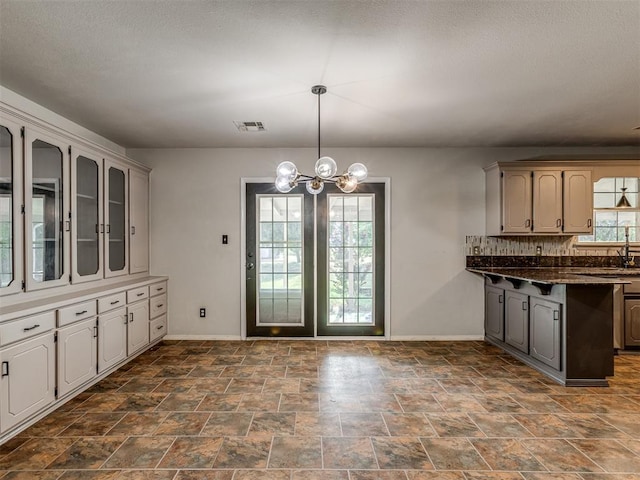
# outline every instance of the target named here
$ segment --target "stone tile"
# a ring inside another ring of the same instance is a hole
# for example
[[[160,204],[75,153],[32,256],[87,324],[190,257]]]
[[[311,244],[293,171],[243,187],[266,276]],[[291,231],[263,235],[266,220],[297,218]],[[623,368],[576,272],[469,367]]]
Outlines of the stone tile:
[[[381,413],[340,413],[339,415],[343,436],[383,436],[390,435]]]
[[[437,401],[446,412],[464,412],[469,413],[471,412],[486,413],[487,410],[478,399],[482,397],[481,395],[461,394],[455,394],[437,393],[433,395]]]
[[[267,462],[272,441],[271,437],[261,437],[224,437],[223,443],[217,456],[214,463],[214,468],[267,468]]]
[[[404,412],[444,412],[443,407],[438,403],[433,394],[422,394],[418,393],[414,394],[395,394]]]
[[[277,412],[280,402],[281,394],[276,393],[256,394],[247,393],[242,395],[242,399],[238,407],[238,411],[253,412]]]
[[[327,413],[299,412],[296,414],[295,427],[295,436],[341,436],[341,430],[339,416],[337,413]]]
[[[614,438],[627,439],[628,435],[604,420],[599,415],[593,414],[559,414],[558,417],[570,428],[577,432],[577,436],[585,438]]]
[[[325,469],[376,469],[378,467],[371,441],[368,437],[323,437],[322,442],[323,464]]]
[[[624,447],[624,444],[616,440],[598,439],[586,439],[582,440],[569,440],[570,443],[605,470],[610,473],[636,473],[640,472],[640,456]]]
[[[245,393],[254,393],[258,394],[262,392],[266,380],[263,378],[232,378],[225,392],[229,394],[238,393],[244,394]]]
[[[284,470],[270,469],[266,470],[260,469],[253,470],[236,470],[232,480],[263,480],[267,479],[272,480],[290,480],[291,474],[291,470]]]
[[[174,437],[129,437],[105,464],[104,468],[154,468],[159,462],[174,441]]]
[[[423,446],[418,437],[373,437],[372,441],[379,468],[384,469],[410,469],[429,470],[434,468]]]
[[[63,473],[59,471],[12,471],[4,475],[4,472],[0,472],[0,477],[4,480],[58,480]],[[105,480],[108,478],[105,476]]]
[[[232,480],[234,477],[234,470],[194,470],[184,469],[179,471],[173,480]],[[236,480],[243,477],[236,474]],[[262,480],[265,478],[264,473],[266,472],[263,472]],[[256,471],[250,470],[251,473]]]
[[[406,473],[408,480],[466,480],[464,473],[460,471],[451,471],[447,472],[438,470],[439,471],[418,471],[408,470]]]
[[[263,387],[263,392],[266,393],[270,392],[285,393],[300,393],[300,378],[266,378]]]
[[[107,435],[125,435],[134,436],[151,435],[158,427],[167,416],[169,412],[130,412],[125,415],[120,422],[115,425],[112,429],[107,432]]]
[[[391,436],[411,436],[415,437],[424,436],[422,437],[436,436],[436,433],[424,414],[416,413],[383,413],[382,416]]]
[[[425,415],[436,432],[439,437],[484,437],[486,436],[470,418],[466,413],[427,413]]]
[[[167,395],[160,393],[147,393],[143,394],[130,394],[125,396],[126,398],[113,410],[126,412],[133,411],[149,411],[153,410],[164,400]]]
[[[202,393],[169,393],[156,408],[157,411],[194,411],[206,395]]]
[[[28,470],[43,469],[68,448],[78,439],[74,438],[35,438],[28,441],[4,457],[0,459],[0,470]]]
[[[470,441],[465,438],[420,438],[421,441],[432,463],[437,470],[490,470],[489,466],[483,459]]]
[[[349,470],[349,476],[350,480],[407,480],[407,477],[404,471],[400,470]]]
[[[122,385],[118,391],[120,393],[133,393],[150,392],[157,388],[162,382],[162,380],[156,378],[136,377],[130,379],[126,384]]]
[[[171,446],[158,466],[158,468],[212,468],[214,460],[219,451],[223,441],[222,437],[178,437]]]
[[[288,412],[284,413],[258,412],[253,415],[253,416],[248,435],[252,436],[259,435],[263,436],[282,435],[293,435],[295,431],[295,413]]]
[[[493,438],[489,439],[474,439],[470,441],[487,463],[494,470],[529,471],[544,471],[546,470],[526,448],[516,439],[508,439]]]
[[[48,469],[57,469],[61,470],[72,469],[98,469],[124,441],[125,437],[88,437],[76,439],[78,440],[47,466]]]
[[[153,435],[163,435],[174,436],[179,435],[181,436],[196,435],[200,434],[204,426],[207,422],[210,414],[207,412],[170,412],[155,431]]]
[[[568,425],[562,418],[557,415],[549,414],[514,414],[513,417],[535,437],[560,438],[566,437],[570,438],[581,437],[579,430]]]
[[[312,393],[282,393],[280,396],[280,402],[278,410],[281,412],[319,412],[319,401],[318,394]]]
[[[176,470],[122,470],[115,480],[173,480],[177,474]]]
[[[602,469],[567,441],[563,439],[525,439],[520,441],[549,471],[582,472],[602,472]]]
[[[201,433],[202,435],[213,436],[244,436],[248,434],[249,428],[253,417],[253,413],[232,412],[215,412],[210,414],[209,418]]]
[[[103,435],[113,428],[126,414],[121,411],[116,413],[87,413],[78,419],[67,428],[58,434],[60,436],[99,436]]]
[[[220,411],[236,411],[242,399],[242,394],[207,394],[203,399],[196,409],[198,411],[207,411],[211,412]]]
[[[533,435],[525,428],[510,414],[480,414],[472,413],[468,415],[488,437],[529,437]]]
[[[284,468],[288,469],[317,468],[322,468],[322,450],[320,437],[300,436],[283,437],[279,436],[274,436],[269,459],[269,468]]]
[[[349,480],[349,472],[346,470],[292,470],[290,480]],[[353,480],[354,471],[351,471],[352,478]],[[285,480],[289,480],[288,476]]]

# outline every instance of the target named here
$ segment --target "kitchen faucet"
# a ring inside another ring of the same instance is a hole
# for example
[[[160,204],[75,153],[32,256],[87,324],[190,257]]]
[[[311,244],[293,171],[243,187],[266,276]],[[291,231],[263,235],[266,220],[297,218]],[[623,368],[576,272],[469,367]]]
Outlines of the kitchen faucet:
[[[627,268],[635,266],[635,257],[632,253],[640,253],[640,249],[634,249],[630,248],[629,237],[629,227],[625,225],[625,243],[623,247],[618,251],[618,255],[621,257],[623,266],[625,268]]]

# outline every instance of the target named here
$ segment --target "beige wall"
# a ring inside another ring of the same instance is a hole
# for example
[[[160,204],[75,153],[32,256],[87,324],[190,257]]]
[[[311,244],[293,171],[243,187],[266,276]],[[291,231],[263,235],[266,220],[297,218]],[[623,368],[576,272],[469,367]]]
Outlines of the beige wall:
[[[465,235],[484,235],[484,174],[482,167],[498,160],[508,160],[555,154],[602,153],[610,152],[633,153],[631,149],[431,149],[409,148],[371,149],[325,149],[323,153],[333,156],[341,169],[356,161],[366,163],[372,177],[391,177],[391,302],[391,338],[480,338],[483,334],[483,310],[482,279],[465,271]],[[239,337],[241,329],[241,263],[240,234],[241,230],[240,181],[241,177],[272,177],[277,163],[291,159],[304,171],[311,171],[315,158],[315,149],[160,149],[156,150],[128,150],[129,156],[151,166],[151,273],[170,275],[170,335],[183,336]],[[207,306],[208,316],[205,320],[198,317],[199,306]],[[229,234],[230,245],[221,245],[221,234]]]

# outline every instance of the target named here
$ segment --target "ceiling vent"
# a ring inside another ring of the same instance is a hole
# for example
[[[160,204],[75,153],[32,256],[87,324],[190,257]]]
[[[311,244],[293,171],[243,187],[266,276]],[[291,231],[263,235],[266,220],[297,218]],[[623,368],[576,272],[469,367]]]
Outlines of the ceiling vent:
[[[246,122],[234,121],[234,123],[240,132],[260,132],[266,130],[262,122]]]

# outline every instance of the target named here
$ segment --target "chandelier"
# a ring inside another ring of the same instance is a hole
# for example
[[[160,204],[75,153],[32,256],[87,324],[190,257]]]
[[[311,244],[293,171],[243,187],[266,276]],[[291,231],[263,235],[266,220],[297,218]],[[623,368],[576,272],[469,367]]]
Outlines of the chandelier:
[[[318,194],[323,191],[325,182],[333,182],[343,193],[350,193],[356,190],[359,183],[366,179],[368,172],[366,167],[361,163],[353,163],[342,175],[337,175],[337,165],[333,158],[326,156],[321,156],[320,145],[320,96],[328,91],[324,85],[316,85],[311,88],[311,92],[318,96],[318,159],[315,165],[315,175],[307,175],[299,172],[295,164],[289,161],[285,161],[279,164],[276,170],[277,177],[275,183],[276,189],[282,193],[288,193],[301,182],[305,182],[307,191],[312,194]]]

